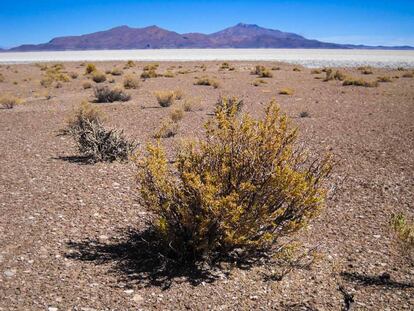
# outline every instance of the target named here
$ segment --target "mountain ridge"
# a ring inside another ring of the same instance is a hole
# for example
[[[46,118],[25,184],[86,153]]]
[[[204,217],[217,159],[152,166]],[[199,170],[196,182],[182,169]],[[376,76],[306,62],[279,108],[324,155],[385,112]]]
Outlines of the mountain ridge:
[[[239,23],[234,26],[209,34],[193,32],[182,34],[153,25],[141,28],[133,28],[126,25],[118,26],[110,29],[87,34],[70,36],[56,37],[45,43],[37,44],[24,44],[4,51],[60,51],[83,50],[108,50],[131,49],[169,49],[192,48],[312,48],[335,49],[397,49],[410,50],[414,48],[410,46],[373,46],[331,43],[312,39],[308,39],[298,34],[272,29],[264,28],[254,24],[249,24]]]

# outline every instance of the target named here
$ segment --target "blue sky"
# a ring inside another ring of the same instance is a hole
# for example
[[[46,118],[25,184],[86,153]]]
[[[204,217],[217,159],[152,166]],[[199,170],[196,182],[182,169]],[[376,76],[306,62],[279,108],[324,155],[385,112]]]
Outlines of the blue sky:
[[[26,43],[42,43],[58,36],[83,34],[107,29],[121,25],[127,25],[133,27],[142,27],[155,24],[161,27],[181,33],[190,32],[198,32],[211,33],[241,22],[256,24],[264,27],[297,33],[306,37],[333,42],[376,45],[414,45],[414,0],[399,1],[395,0],[337,0],[325,1],[315,0],[279,1],[214,1],[138,1],[129,0],[125,1],[95,0],[88,1],[74,0],[22,0],[16,1],[0,0],[0,47],[10,47]]]

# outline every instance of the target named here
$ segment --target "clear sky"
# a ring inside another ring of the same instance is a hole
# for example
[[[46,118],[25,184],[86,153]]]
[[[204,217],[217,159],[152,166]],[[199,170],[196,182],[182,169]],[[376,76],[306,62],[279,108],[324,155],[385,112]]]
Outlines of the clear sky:
[[[376,45],[414,45],[414,0],[333,0],[329,1],[313,0],[279,1],[215,1],[184,1],[92,0],[88,1],[76,0],[0,0],[0,47],[11,47],[26,43],[42,43],[59,36],[83,34],[103,30],[122,25],[137,27],[155,25],[181,33],[190,32],[198,32],[211,33],[241,22],[255,24],[268,28],[297,33],[307,37],[331,42]]]

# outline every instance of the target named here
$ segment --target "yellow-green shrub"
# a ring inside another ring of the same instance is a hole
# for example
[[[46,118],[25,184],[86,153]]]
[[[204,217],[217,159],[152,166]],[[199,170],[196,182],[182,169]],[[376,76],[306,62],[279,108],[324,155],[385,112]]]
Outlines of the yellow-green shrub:
[[[172,121],[177,123],[178,122],[183,119],[184,113],[183,109],[179,108],[175,108],[170,114],[170,117]]]
[[[363,79],[347,78],[343,83],[344,86],[348,86],[352,85],[355,86],[372,87],[376,87],[378,86],[378,82],[376,81],[367,81]]]
[[[86,66],[85,71],[85,75],[88,74],[90,74],[97,70],[96,66],[92,63],[88,63]]]
[[[232,112],[239,113],[244,105],[244,101],[234,96],[232,97],[220,96],[215,106],[215,111],[216,113],[223,112],[229,114],[234,113]]]
[[[213,86],[214,88],[218,88],[219,86],[219,82],[211,78],[207,77],[200,77],[202,78],[198,78],[194,84],[197,85]]]
[[[157,91],[159,92],[155,92],[155,95],[159,104],[163,107],[167,107],[171,106],[174,102],[175,96],[174,91]]]
[[[253,74],[257,75],[262,78],[269,78],[273,77],[273,74],[265,67],[261,65],[257,65],[252,71],[251,74]]]
[[[292,95],[294,94],[294,90],[290,88],[284,88],[280,90],[279,93],[281,95]]]
[[[142,206],[153,212],[155,216],[153,226],[164,246],[161,251],[163,255],[174,257],[177,262],[199,261],[219,259],[221,255],[227,256],[233,249],[239,249],[242,256],[256,255],[258,251],[270,249],[280,238],[296,231],[305,226],[309,220],[317,215],[322,207],[326,192],[322,185],[331,170],[330,157],[325,157],[319,161],[311,161],[306,154],[296,147],[297,130],[291,126],[286,116],[281,114],[277,106],[272,102],[267,108],[263,119],[257,120],[247,115],[238,118],[235,105],[229,114],[226,109],[216,111],[215,118],[206,124],[206,134],[204,139],[186,143],[180,149],[172,165],[160,143],[147,145],[146,155],[138,158],[137,182]]]
[[[98,71],[94,71],[92,74],[92,80],[97,83],[101,83],[105,81],[106,81],[106,75],[103,73]]]
[[[15,106],[22,103],[23,101],[19,98],[12,95],[4,95],[0,97],[0,104],[3,108],[7,109],[11,109]]]
[[[158,128],[154,134],[154,138],[158,138],[156,139],[163,138],[168,138],[172,137],[176,135],[178,131],[178,124],[175,122],[171,120],[163,120],[161,123],[160,127]]]
[[[412,223],[408,222],[405,215],[401,214],[395,214],[391,219],[391,225],[400,240],[409,247],[413,248],[414,246],[414,223]]]
[[[126,75],[124,79],[123,84],[126,90],[127,89],[137,89],[139,86],[139,79],[135,75],[129,74],[127,75]]]

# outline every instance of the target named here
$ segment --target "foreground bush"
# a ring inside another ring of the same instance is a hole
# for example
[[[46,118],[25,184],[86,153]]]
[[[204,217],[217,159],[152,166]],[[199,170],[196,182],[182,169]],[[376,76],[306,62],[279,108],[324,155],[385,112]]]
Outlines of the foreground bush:
[[[206,124],[206,134],[204,140],[189,143],[182,146],[174,162],[174,168],[170,165],[163,148],[158,144],[147,144],[147,154],[137,160],[138,168],[137,180],[142,205],[155,214],[154,227],[163,243],[163,256],[172,257],[178,262],[216,261],[237,249],[240,256],[253,256],[266,250],[271,250],[279,238],[299,230],[312,218],[316,216],[322,207],[326,192],[322,184],[331,172],[330,159],[326,157],[319,161],[310,161],[305,153],[295,146],[297,130],[291,127],[286,116],[280,114],[278,107],[273,103],[267,107],[264,119],[256,120],[245,114],[240,120],[237,116],[236,105],[229,114],[226,108],[216,111],[215,118]]]
[[[136,143],[126,139],[122,131],[111,129],[107,131],[100,122],[92,121],[85,117],[79,124],[80,126],[71,129],[70,133],[76,142],[80,153],[91,163],[100,162],[112,162],[117,160],[126,162],[136,147]]]
[[[84,127],[84,122],[87,120],[92,123],[97,123],[101,124],[105,118],[103,112],[97,107],[86,101],[83,101],[74,111],[69,117],[67,123],[67,127],[64,133],[73,133],[82,131]]]
[[[125,93],[121,88],[117,88],[111,89],[110,88],[106,86],[101,86],[103,87],[97,87],[94,89],[94,93],[96,98],[96,102],[101,103],[111,103],[117,101],[127,101],[131,98],[129,94]]]

